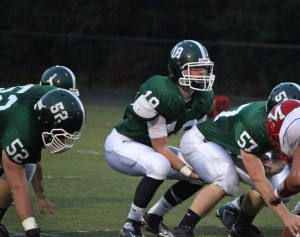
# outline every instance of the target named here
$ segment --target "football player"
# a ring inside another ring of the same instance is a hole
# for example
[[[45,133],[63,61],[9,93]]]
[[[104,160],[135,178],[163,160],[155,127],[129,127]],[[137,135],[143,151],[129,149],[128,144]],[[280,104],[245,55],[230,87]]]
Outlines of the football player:
[[[50,85],[69,90],[79,96],[79,91],[76,87],[76,78],[73,72],[66,66],[57,65],[48,68],[43,73],[40,81],[40,85]],[[52,214],[55,212],[55,208],[51,201],[47,197],[45,190],[42,184],[43,180],[43,173],[41,163],[37,162],[36,164],[26,164],[26,172],[29,182],[31,179],[31,183],[39,204],[40,210],[41,213]]]
[[[58,89],[52,86],[26,85],[7,88],[0,91],[1,98],[0,115],[0,127],[1,135],[0,142],[2,151],[2,155],[0,165],[0,221],[10,204],[12,195],[18,216],[28,237],[39,237],[41,231],[38,226],[34,217],[31,198],[28,187],[25,168],[26,163],[34,164],[40,161],[42,147],[55,154],[65,152],[73,146],[75,140],[79,138],[85,123],[85,111],[82,103],[78,97],[70,91],[63,89]],[[9,236],[5,226],[1,224],[0,230],[1,236]]]
[[[159,187],[166,178],[181,180],[175,184],[176,193],[170,193],[168,197],[170,205],[185,200],[201,188],[201,181],[196,173],[184,162],[177,149],[173,149],[167,146],[167,138],[189,128],[194,124],[203,119],[212,111],[214,100],[214,95],[212,88],[214,81],[213,68],[214,64],[210,59],[206,48],[198,42],[193,40],[184,40],[175,45],[170,54],[168,65],[170,76],[155,75],[142,84],[134,102],[126,108],[123,121],[116,125],[105,141],[105,159],[112,168],[122,173],[133,176],[143,176],[136,189],[131,207],[126,220],[120,231],[120,237],[142,237],[141,227],[143,215],[148,205]],[[168,234],[167,230],[163,233]]]
[[[300,100],[286,100],[275,106],[268,115],[266,122],[266,128],[272,144],[274,146],[274,150],[283,161],[287,163],[291,163],[291,170],[287,177],[269,194],[269,202],[274,206],[280,205],[282,199],[293,195],[300,192],[300,179],[299,175],[300,165],[300,137],[299,133],[300,129]],[[286,237],[299,235],[300,231],[300,225],[294,227],[286,225],[283,231],[282,236]]]
[[[268,195],[273,186],[266,177],[280,172],[283,168],[285,164],[279,159],[274,160],[271,164],[264,164],[260,158],[266,153],[272,149],[272,145],[269,140],[265,125],[266,115],[266,101],[252,102],[224,111],[217,116],[195,126],[184,134],[180,143],[180,150],[184,158],[190,166],[194,169],[204,182],[209,184],[200,191],[180,223],[178,227],[174,228],[172,232],[175,237],[194,237],[193,230],[197,223],[209,213],[220,200],[226,196],[235,196],[238,190],[240,180],[256,189],[261,195],[263,199],[268,200]],[[229,232],[233,236],[263,236],[261,232],[253,225],[247,214],[244,213],[242,220],[238,225],[233,225],[234,232]],[[268,201],[266,202],[287,226],[295,228],[300,224],[300,217],[289,213],[283,204],[272,206]],[[250,202],[249,205],[254,204]]]
[[[250,216],[249,220],[252,221],[264,205],[264,201],[260,196],[255,190],[251,190],[231,202],[229,202],[222,206],[217,210],[216,216],[221,220],[225,227],[228,232],[229,232],[232,226],[237,219],[240,213],[241,209]],[[289,99],[300,99],[300,87],[297,83],[290,82],[279,83],[276,87],[274,87],[267,101],[266,108],[268,114],[274,106],[283,101]],[[283,171],[278,174],[268,177],[274,187],[283,181],[290,171],[289,165],[288,164],[284,167]],[[248,204],[246,203],[250,201],[256,203],[257,208],[248,209]],[[267,162],[271,154],[272,153],[268,152],[265,157],[268,158],[263,160],[263,162]],[[289,197],[282,200],[285,204],[290,201],[291,197]],[[243,203],[244,199],[245,201],[244,205]],[[300,212],[300,210],[297,211]]]

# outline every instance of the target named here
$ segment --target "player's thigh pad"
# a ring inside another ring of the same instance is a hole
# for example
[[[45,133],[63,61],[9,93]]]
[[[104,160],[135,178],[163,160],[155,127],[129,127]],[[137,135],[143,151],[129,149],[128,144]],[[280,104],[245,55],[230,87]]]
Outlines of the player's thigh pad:
[[[136,142],[129,138],[120,134],[114,129],[111,134],[107,138],[105,144],[105,156],[106,160],[111,167],[116,170],[122,173],[135,176],[144,176],[146,175],[155,179],[162,180],[166,179],[167,176],[171,169],[171,165],[167,158],[160,154],[154,151],[154,149],[146,145]]]
[[[221,187],[228,195],[232,196],[236,195],[238,190],[239,184],[239,179],[233,162],[230,155],[220,146],[212,142],[204,142],[192,145],[189,139],[188,144],[183,141],[182,140],[180,148],[184,158],[187,162],[197,173],[205,183],[214,184]],[[193,140],[195,143],[195,136]],[[188,153],[185,152],[188,151]]]

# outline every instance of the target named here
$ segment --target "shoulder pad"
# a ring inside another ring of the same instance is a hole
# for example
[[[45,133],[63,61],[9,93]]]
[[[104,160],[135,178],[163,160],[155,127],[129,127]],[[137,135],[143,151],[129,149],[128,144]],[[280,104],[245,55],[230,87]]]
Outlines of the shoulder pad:
[[[148,119],[154,118],[157,114],[157,112],[152,104],[148,101],[144,95],[142,95],[134,102],[133,107],[134,112],[139,116],[143,118]]]

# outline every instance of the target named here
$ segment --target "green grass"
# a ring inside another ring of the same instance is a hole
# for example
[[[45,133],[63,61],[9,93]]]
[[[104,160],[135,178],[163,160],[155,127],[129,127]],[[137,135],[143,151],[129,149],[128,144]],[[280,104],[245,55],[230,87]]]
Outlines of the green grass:
[[[106,163],[104,157],[104,142],[114,125],[122,119],[124,107],[88,104],[86,108],[87,112],[87,121],[82,136],[70,151],[59,155],[52,155],[43,150],[42,164],[44,173],[44,185],[50,200],[56,205],[57,213],[53,215],[39,214],[36,200],[32,191],[36,219],[44,232],[43,236],[67,236],[84,237],[89,236],[116,237],[128,213],[136,186],[141,178],[127,176],[113,170]],[[279,236],[282,224],[278,217],[266,207],[261,214],[255,219],[255,224],[260,227],[267,237]],[[219,221],[214,216],[215,209],[198,224],[195,232],[197,236],[215,237],[220,236],[227,236]],[[2,222],[14,236],[22,236],[23,230],[20,222],[17,218],[13,205],[8,211]],[[177,207],[165,216],[165,224],[171,228],[177,226],[191,202],[192,197],[184,203]],[[155,203],[173,181],[166,181],[160,188],[150,205]],[[178,146],[179,137],[170,138],[170,145]],[[291,209],[297,200],[293,199],[287,206]],[[245,185],[241,185],[239,194],[248,189]],[[226,198],[217,206],[219,206],[232,198]]]

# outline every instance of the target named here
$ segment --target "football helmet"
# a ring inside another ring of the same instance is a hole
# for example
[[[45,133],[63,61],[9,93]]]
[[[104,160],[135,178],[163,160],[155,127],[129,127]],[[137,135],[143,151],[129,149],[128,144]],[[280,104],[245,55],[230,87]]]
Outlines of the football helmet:
[[[34,106],[37,116],[37,118],[44,146],[52,153],[60,153],[65,151],[71,148],[74,144],[74,140],[79,139],[80,136],[85,123],[86,115],[83,105],[78,96],[68,90],[64,89],[55,89],[46,93]]]
[[[270,141],[272,144],[276,152],[282,160],[286,161],[288,163],[289,159],[286,155],[281,152],[280,145],[280,140],[279,135],[281,127],[285,118],[290,112],[299,107],[300,107],[300,101],[291,99],[289,99],[283,101],[272,108],[267,117],[266,122],[266,128]]]
[[[194,90],[207,91],[211,91],[215,79],[215,75],[213,75],[213,70],[214,64],[209,58],[208,52],[204,46],[198,42],[193,40],[184,40],[175,45],[175,47],[171,50],[168,63],[168,67],[170,76],[174,79],[177,84],[184,86],[188,86]],[[205,68],[205,75],[197,76],[191,75],[191,69],[200,67]]]
[[[270,94],[268,99],[266,103],[266,110],[268,114],[276,104],[277,105],[280,102],[289,99],[293,99],[300,100],[300,87],[298,84],[291,82],[283,82],[285,83],[281,83],[274,87]]]
[[[68,68],[64,66],[57,65],[47,69],[42,75],[40,83],[40,85],[50,85],[69,90],[76,94],[78,96],[79,96],[79,92],[76,88],[76,79],[74,73]]]

